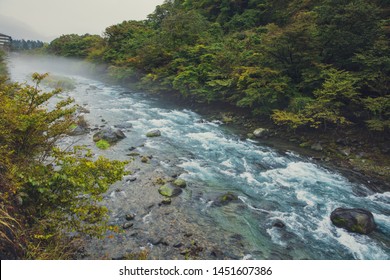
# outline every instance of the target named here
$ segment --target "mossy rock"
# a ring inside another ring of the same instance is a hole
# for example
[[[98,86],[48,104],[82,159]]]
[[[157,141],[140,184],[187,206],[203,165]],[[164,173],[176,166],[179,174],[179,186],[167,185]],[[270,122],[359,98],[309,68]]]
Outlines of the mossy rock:
[[[104,129],[103,129],[93,135],[93,141],[96,142],[101,141],[99,140],[104,140],[110,143],[115,143],[122,139],[126,138],[125,134],[120,130],[119,129],[115,130],[111,128],[106,128]]]
[[[181,194],[182,193],[182,189],[177,187],[170,183],[169,183],[160,187],[158,191],[159,191],[160,194],[166,197],[175,197]]]
[[[147,131],[146,136],[151,138],[152,137],[157,137],[161,136],[161,131],[159,130],[152,130],[148,132]]]
[[[352,209],[340,208],[336,208],[331,214],[330,218],[333,224],[338,227],[346,229],[348,231],[363,234],[368,234],[375,230],[376,224],[373,215],[370,211],[364,209],[356,208]]]
[[[231,192],[228,192],[224,194],[217,197],[213,203],[214,206],[224,206],[232,202],[237,202],[238,200],[238,196],[235,194]]]
[[[187,185],[186,181],[182,179],[178,178],[180,179],[176,179],[173,183],[174,185],[181,188],[185,188]]]

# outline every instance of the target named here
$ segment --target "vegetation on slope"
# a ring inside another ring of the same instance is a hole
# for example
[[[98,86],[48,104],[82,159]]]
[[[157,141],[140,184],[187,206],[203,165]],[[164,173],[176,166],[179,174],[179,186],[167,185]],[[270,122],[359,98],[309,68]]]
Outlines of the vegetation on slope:
[[[248,109],[259,118],[271,119],[277,124],[292,128],[343,129],[357,125],[364,126],[366,130],[388,134],[390,126],[390,104],[389,87],[390,83],[389,12],[389,1],[343,0],[272,1],[268,0],[226,0],[212,1],[170,0],[161,5],[144,21],[125,21],[107,28],[103,38],[95,35],[64,35],[49,44],[48,50],[54,54],[86,58],[92,61],[109,63],[109,75],[125,82],[138,81],[141,86],[150,90],[174,92],[196,102],[212,102],[217,101]]]
[[[102,157],[94,158],[91,152],[81,147],[76,147],[71,151],[63,151],[55,145],[77,121],[72,99],[63,99],[50,111],[46,106],[47,102],[61,91],[43,92],[39,89],[39,84],[47,75],[33,74],[34,86],[9,82],[3,77],[0,82],[0,227],[0,259],[18,258],[29,259],[59,259],[72,257],[72,242],[81,235],[99,236],[107,230],[106,219],[107,209],[99,205],[102,195],[112,183],[123,178],[125,162],[111,161]],[[4,53],[0,56],[3,60]]]

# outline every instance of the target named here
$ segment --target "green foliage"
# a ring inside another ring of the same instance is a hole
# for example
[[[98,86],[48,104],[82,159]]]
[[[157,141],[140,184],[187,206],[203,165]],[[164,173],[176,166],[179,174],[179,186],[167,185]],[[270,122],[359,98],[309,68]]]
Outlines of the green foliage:
[[[26,181],[23,192],[27,194],[25,204],[34,218],[40,221],[39,229],[46,235],[54,234],[60,229],[69,232],[97,235],[103,234],[107,228],[100,223],[106,219],[107,209],[98,204],[109,185],[122,178],[125,162],[113,161],[100,157],[96,160],[92,159],[92,155],[89,151],[79,147],[75,147],[73,152],[64,152],[54,148],[52,155],[54,159],[51,165],[38,165],[32,166],[30,170],[22,174]]]
[[[89,54],[93,48],[97,48],[101,47],[104,42],[100,36],[96,35],[92,35],[86,34],[81,36],[76,34],[71,34],[69,35],[64,35],[52,41],[47,48],[48,52],[57,55],[68,57],[86,58]]]
[[[6,77],[8,72],[7,73],[7,68],[5,62],[5,52],[0,49],[0,80],[5,78]]]
[[[38,87],[47,74],[42,75],[35,73],[33,77],[34,85],[0,82],[0,148],[0,203],[13,210],[0,220],[2,229],[21,218],[23,226],[18,229],[19,234],[14,234],[14,238],[23,238],[19,241],[24,251],[19,257],[28,258],[60,258],[67,257],[60,253],[66,251],[67,234],[71,233],[75,236],[85,234],[99,236],[107,230],[107,209],[99,204],[109,185],[122,178],[126,162],[112,161],[102,157],[95,159],[89,150],[81,147],[74,147],[74,151],[63,151],[56,147],[56,143],[79,121],[74,114],[76,108],[72,103],[72,99],[61,100],[50,110],[47,105],[59,91],[43,92]]]
[[[337,128],[353,124],[366,125],[369,130],[387,132],[389,120],[387,102],[389,94],[390,60],[388,10],[386,1],[358,0],[354,1],[340,0],[313,1],[309,0],[219,0],[215,1],[169,0],[156,7],[155,11],[144,21],[125,21],[107,28],[104,36],[88,47],[84,46],[82,36],[66,35],[52,42],[53,47],[59,47],[59,54],[68,55],[73,52],[68,47],[68,41],[72,42],[73,51],[83,53],[73,55],[86,57],[91,60],[109,63],[108,74],[118,81],[131,82],[139,81],[140,88],[158,92],[174,92],[194,102],[223,102],[231,105],[248,108],[253,114],[263,117],[270,117],[277,123],[298,127],[325,128],[329,125]]]

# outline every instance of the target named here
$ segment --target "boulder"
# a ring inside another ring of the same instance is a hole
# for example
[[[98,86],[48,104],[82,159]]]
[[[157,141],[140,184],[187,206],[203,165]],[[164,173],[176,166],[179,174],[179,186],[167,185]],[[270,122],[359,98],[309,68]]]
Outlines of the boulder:
[[[93,141],[96,142],[101,141],[99,140],[104,140],[110,143],[115,143],[127,137],[125,135],[121,130],[117,129],[115,130],[111,128],[107,128],[103,129],[93,135]]]
[[[169,183],[164,185],[159,188],[159,193],[164,196],[167,197],[174,197],[179,195],[182,193],[182,189],[173,185],[174,184]]]
[[[362,234],[368,234],[372,232],[376,228],[376,224],[373,215],[370,211],[364,209],[356,208],[351,209],[343,208],[337,208],[331,213],[330,218],[332,222],[335,226],[343,228],[350,232],[354,232]]]
[[[269,135],[269,130],[264,128],[256,128],[258,129],[254,130],[252,134],[254,135],[254,137],[258,138],[262,138],[270,136]]]
[[[71,136],[77,136],[87,134],[89,131],[88,127],[84,127],[84,126],[77,125],[76,127],[71,130],[68,134]]]
[[[159,130],[152,130],[146,133],[147,138],[148,137],[157,137],[161,136],[161,131]]]
[[[174,185],[181,188],[185,188],[186,186],[187,185],[185,180],[178,178],[180,179],[176,179],[173,183]]]

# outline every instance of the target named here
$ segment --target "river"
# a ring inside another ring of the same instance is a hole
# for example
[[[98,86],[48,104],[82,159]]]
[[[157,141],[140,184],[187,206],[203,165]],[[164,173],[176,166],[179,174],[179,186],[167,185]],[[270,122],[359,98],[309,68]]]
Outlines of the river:
[[[64,63],[63,59],[28,58],[20,55],[11,55],[9,62],[10,73],[13,80],[24,82],[32,72],[48,72],[69,77],[74,80],[77,89],[61,94],[75,98],[76,102],[90,111],[84,115],[91,127],[112,126],[119,124],[131,124],[132,128],[124,130],[127,137],[106,151],[97,150],[92,141],[92,132],[86,135],[66,138],[64,144],[85,144],[96,152],[112,159],[129,160],[132,147],[134,160],[128,167],[133,173],[135,182],[123,180],[111,187],[103,202],[110,209],[111,223],[120,225],[125,222],[125,213],[134,213],[136,217],[130,229],[111,233],[103,240],[86,240],[84,258],[120,258],[124,255],[139,250],[147,250],[150,258],[169,259],[179,258],[234,259],[390,259],[390,193],[374,193],[362,184],[351,182],[337,172],[318,165],[310,159],[291,152],[280,151],[260,144],[252,140],[243,140],[225,125],[155,96],[104,83],[84,75],[85,69],[75,62]],[[331,211],[338,207],[369,209],[373,214],[379,227],[368,236],[351,233],[333,226],[329,218]],[[178,176],[187,181],[187,186],[179,197],[174,198],[171,205],[159,205],[158,178],[167,180]],[[218,196],[231,191],[238,196],[239,201],[218,207],[213,203]],[[152,129],[160,129],[162,137],[148,138],[144,134]],[[148,163],[140,162],[141,156],[149,156]]]

